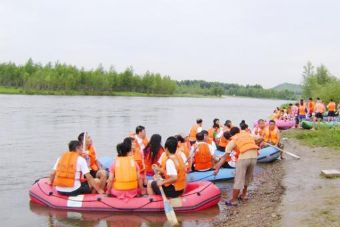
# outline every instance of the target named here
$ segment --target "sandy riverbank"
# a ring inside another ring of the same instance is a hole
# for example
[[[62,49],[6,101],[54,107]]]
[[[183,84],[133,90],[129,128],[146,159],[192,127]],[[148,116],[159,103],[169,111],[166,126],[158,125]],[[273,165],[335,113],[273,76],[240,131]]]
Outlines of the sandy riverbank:
[[[325,169],[340,168],[340,152],[334,150],[323,148],[313,148],[305,146],[292,139],[285,142],[285,149],[301,156],[301,160],[295,160],[289,157],[285,160],[259,166],[265,170],[256,176],[253,185],[250,191],[250,200],[246,203],[242,203],[237,207],[229,207],[223,206],[220,217],[212,224],[215,226],[231,226],[244,227],[248,226],[257,227],[304,227],[339,226],[340,220],[340,179],[326,179],[320,176],[320,170]],[[223,191],[223,199],[221,203],[226,199],[230,197],[230,190],[227,195]]]

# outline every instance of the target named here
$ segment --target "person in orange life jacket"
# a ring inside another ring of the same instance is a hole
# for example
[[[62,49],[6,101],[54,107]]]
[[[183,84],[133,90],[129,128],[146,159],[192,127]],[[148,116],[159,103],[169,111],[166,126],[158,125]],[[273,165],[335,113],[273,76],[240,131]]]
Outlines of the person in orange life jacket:
[[[241,199],[245,201],[247,198],[247,189],[249,185],[253,179],[253,173],[256,165],[258,153],[258,147],[254,138],[252,135],[244,131],[246,128],[244,124],[241,125],[242,132],[238,127],[233,127],[230,132],[232,139],[226,148],[225,155],[221,157],[221,158],[216,167],[214,174],[217,175],[220,168],[227,159],[232,150],[236,148],[238,149],[240,153],[237,161],[236,162],[236,173],[234,181],[233,191],[231,200],[225,202],[225,204],[229,206],[233,205],[237,205],[237,201],[240,193],[242,189]],[[255,139],[260,140],[259,137]]]
[[[224,168],[235,168],[235,164],[238,157],[238,151],[237,151],[234,149],[230,154],[228,158],[227,156],[226,162],[221,166]],[[229,141],[231,141],[231,137],[232,137],[229,131],[226,131],[223,136],[229,144]],[[220,151],[226,152],[225,151],[225,146],[223,150]],[[220,159],[219,157],[219,159],[218,162]]]
[[[193,151],[193,162],[192,160],[193,166],[193,171],[206,171],[211,169],[214,165],[215,160],[214,157],[214,151],[209,144],[204,141],[205,136],[203,131],[199,133],[197,133],[196,137],[197,141],[193,148],[192,153]]]
[[[246,120],[242,120],[239,125],[240,125],[240,129],[242,124],[246,127],[245,130],[246,132],[251,133],[251,131],[245,121]]]
[[[146,175],[149,176],[153,176],[154,174],[152,167],[152,165],[157,164],[159,159],[164,152],[164,149],[161,144],[161,137],[159,134],[155,134],[151,136],[150,141],[144,149],[144,160]]]
[[[107,194],[110,194],[120,199],[130,199],[135,197],[142,192],[146,193],[143,187],[143,182],[141,178],[139,173],[139,169],[138,165],[134,159],[132,151],[131,143],[122,142],[116,146],[117,152],[117,157],[110,167],[110,173],[109,178],[107,182]]]
[[[90,170],[90,174],[91,174],[93,178],[97,178],[99,179],[101,188],[104,188],[106,183],[107,177],[107,173],[103,168],[102,170],[101,165],[97,159],[96,155],[96,151],[94,147],[92,139],[88,133],[87,132],[83,132],[78,135],[78,140],[81,144],[85,145],[85,150],[83,146],[83,151],[82,155],[85,159],[87,162],[88,166]],[[84,134],[86,134],[85,138],[85,142],[84,139]]]
[[[258,123],[256,127],[254,129],[253,135],[254,133],[254,135],[263,137],[264,136],[264,132],[266,125],[265,121],[263,119],[259,119],[257,123]]]
[[[202,131],[202,127],[203,121],[202,119],[197,119],[196,122],[196,124],[191,127],[189,134],[189,140],[191,145],[193,145],[196,141],[196,135],[197,133]]]
[[[163,175],[165,179],[161,178],[153,181],[149,181],[147,190],[149,195],[155,194],[160,195],[161,193],[158,187],[162,186],[164,192],[167,197],[172,197],[172,198],[180,196],[184,191],[186,187],[186,170],[184,164],[184,162],[176,153],[178,141],[175,137],[170,137],[166,139],[165,146],[164,145],[166,157],[162,163],[160,168],[155,166],[156,171]]]
[[[219,134],[220,130],[220,124],[219,119],[215,118],[213,121],[213,126],[208,130],[208,134],[209,138],[215,142],[216,144],[217,140],[217,135]]]
[[[276,125],[276,122],[272,120],[270,120],[269,123],[269,125],[265,128],[263,137],[264,141],[264,142],[269,143],[273,145],[278,146],[280,143],[280,133]]]
[[[178,141],[178,147],[177,149],[182,151],[185,155],[187,159],[190,155],[190,144],[184,139],[182,135],[175,135],[175,137]]]
[[[336,110],[336,103],[332,100],[334,99],[330,99],[330,101],[328,105],[327,104],[328,114],[328,121],[334,121],[335,114]]]
[[[220,151],[224,151],[225,149],[225,148],[229,142],[229,137],[230,139],[229,134],[230,134],[229,132],[231,131],[227,131],[223,132],[222,136],[219,141],[219,143],[217,147],[218,150]]]
[[[314,103],[313,98],[310,97],[308,103],[308,115],[310,119],[311,117],[312,119],[313,115],[315,108],[315,101]]]
[[[176,155],[179,155],[183,160],[185,164],[187,172],[190,171],[191,171],[192,164],[192,160],[190,157],[190,144],[186,141],[185,140],[181,135],[175,135],[174,137],[177,139],[178,143],[177,148]],[[160,164],[163,157],[161,157],[159,161],[157,162]],[[164,152],[162,156],[164,156],[165,155]]]
[[[210,147],[214,152],[217,148],[215,143],[208,135],[208,131],[204,130],[202,130],[202,131],[204,135],[204,142],[206,142]]]
[[[90,194],[94,190],[101,194],[105,193],[101,187],[100,189],[99,180],[92,177],[89,170],[85,159],[81,156],[82,152],[82,144],[78,141],[74,140],[69,142],[69,151],[63,153],[63,154],[56,162],[54,166],[49,178],[49,184],[53,185],[60,194],[68,196],[76,196],[82,194]],[[87,178],[87,182],[81,182],[81,176],[83,175]]]
[[[307,109],[305,103],[304,105],[304,100],[302,99],[301,98],[300,103],[298,109],[298,113],[299,121],[301,121],[306,118]]]

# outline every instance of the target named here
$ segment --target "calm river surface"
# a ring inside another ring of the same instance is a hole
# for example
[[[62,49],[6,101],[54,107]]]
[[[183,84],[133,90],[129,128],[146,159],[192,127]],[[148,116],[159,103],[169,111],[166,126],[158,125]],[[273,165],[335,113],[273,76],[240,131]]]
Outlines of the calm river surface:
[[[163,226],[165,219],[164,214],[127,214],[117,215],[105,213],[99,214],[67,212],[58,212],[32,204],[30,204],[28,192],[35,179],[48,175],[54,163],[60,154],[67,149],[67,143],[76,138],[79,133],[85,130],[89,132],[93,139],[98,155],[102,156],[115,155],[114,146],[135,129],[136,125],[145,125],[149,137],[154,133],[162,134],[163,143],[167,136],[179,133],[187,133],[197,117],[203,119],[204,128],[209,128],[214,117],[218,117],[223,123],[227,118],[238,124],[243,118],[251,126],[253,121],[259,118],[267,118],[270,112],[285,101],[260,99],[228,97],[224,98],[167,98],[121,97],[65,96],[37,96],[15,95],[0,95],[0,145],[2,149],[0,161],[0,214],[1,226],[92,226],[122,226],[126,227],[135,226]],[[210,226],[212,221],[220,212],[218,206],[196,214],[179,215],[179,218],[182,222],[182,226]],[[225,189],[230,187],[230,182],[219,185]]]

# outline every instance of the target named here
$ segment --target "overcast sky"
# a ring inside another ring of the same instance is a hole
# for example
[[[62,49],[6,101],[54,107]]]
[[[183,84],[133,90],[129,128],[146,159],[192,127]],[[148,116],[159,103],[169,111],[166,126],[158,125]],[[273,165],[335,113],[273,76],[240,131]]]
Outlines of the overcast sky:
[[[283,82],[301,83],[302,66],[309,60],[316,65],[325,64],[333,74],[340,75],[340,1],[302,0],[286,0],[282,1],[266,0],[233,1],[221,0],[126,0],[119,1],[109,0],[28,0],[0,0],[0,61],[23,63],[30,57],[41,63],[59,61],[87,68],[95,68],[101,62],[106,69],[112,64],[119,72],[132,65],[136,73],[143,73],[148,70],[170,76],[174,79],[202,79],[210,81],[231,82],[243,84],[260,84],[266,87],[271,87]]]

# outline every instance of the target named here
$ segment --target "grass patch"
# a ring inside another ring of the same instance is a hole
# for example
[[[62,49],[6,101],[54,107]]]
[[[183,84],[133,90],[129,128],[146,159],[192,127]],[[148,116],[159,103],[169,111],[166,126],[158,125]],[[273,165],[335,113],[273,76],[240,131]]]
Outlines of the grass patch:
[[[338,150],[340,150],[340,127],[334,127],[332,128],[321,128],[317,130],[311,131],[313,130],[291,130],[284,132],[284,136],[289,138],[293,138],[298,140],[302,142],[304,144],[315,147],[325,147],[334,148]]]
[[[105,91],[101,92],[97,91],[90,91],[86,90],[84,91],[66,90],[68,91],[62,90],[27,90],[20,88],[8,87],[0,86],[0,94],[15,94],[38,95],[63,95],[74,96],[78,95],[97,96],[120,96],[143,97],[189,97],[204,98],[202,97],[208,98],[206,97],[213,98],[219,98],[221,97],[207,95],[185,94],[174,94],[170,95],[166,94],[140,93],[140,92],[118,91],[112,91],[114,92]]]

